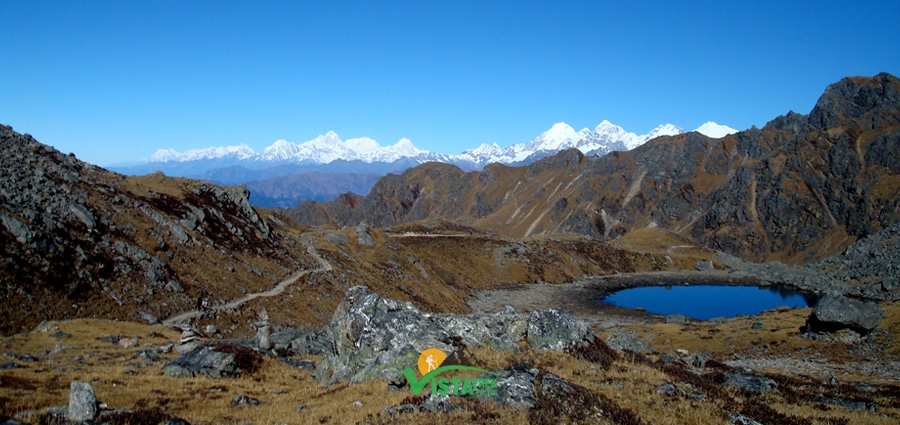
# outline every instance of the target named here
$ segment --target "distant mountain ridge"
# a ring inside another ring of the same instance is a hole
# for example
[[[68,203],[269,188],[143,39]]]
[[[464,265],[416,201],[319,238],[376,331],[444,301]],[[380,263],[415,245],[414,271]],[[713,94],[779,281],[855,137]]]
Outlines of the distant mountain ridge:
[[[477,148],[454,155],[419,150],[409,139],[402,139],[393,145],[381,146],[377,141],[366,137],[343,140],[333,131],[299,144],[280,139],[258,153],[246,145],[204,148],[181,152],[171,149],[161,149],[152,155],[140,160],[143,164],[109,168],[122,174],[142,175],[160,171],[171,176],[197,178],[221,184],[247,184],[252,191],[251,203],[258,206],[290,208],[305,200],[328,201],[347,191],[362,195],[367,194],[376,180],[372,176],[403,172],[409,168],[428,162],[437,162],[455,165],[466,171],[477,171],[492,163],[514,166],[526,165],[568,149],[577,149],[589,156],[601,156],[610,152],[631,150],[657,137],[685,133],[681,128],[671,124],[660,125],[646,135],[638,135],[604,120],[594,130],[584,129],[576,131],[566,123],[560,122],[530,141],[503,148],[495,144],[483,144]],[[737,131],[729,127],[707,122],[696,130],[710,137],[722,137]]]
[[[527,143],[516,144],[503,148],[497,145],[484,144],[456,155],[419,150],[409,139],[403,138],[393,145],[382,146],[375,140],[365,137],[343,140],[333,131],[299,144],[280,139],[259,153],[246,145],[241,145],[196,149],[180,152],[173,149],[161,149],[150,156],[138,160],[144,164],[134,167],[111,167],[115,169],[141,168],[157,165],[165,168],[172,163],[193,163],[212,160],[217,166],[230,163],[252,169],[264,168],[276,164],[324,165],[337,161],[368,163],[393,163],[403,160],[412,160],[417,163],[432,162],[442,162],[457,165],[467,169],[479,169],[490,163],[500,163],[510,165],[520,165],[571,148],[579,149],[587,155],[602,155],[615,150],[622,151],[632,149],[656,137],[683,134],[683,129],[671,124],[661,125],[645,135],[638,135],[604,120],[592,131],[586,128],[576,131],[564,122],[556,123],[548,130]],[[708,122],[695,131],[714,138],[738,132],[730,127]],[[197,164],[201,170],[198,174],[206,171],[210,168]]]

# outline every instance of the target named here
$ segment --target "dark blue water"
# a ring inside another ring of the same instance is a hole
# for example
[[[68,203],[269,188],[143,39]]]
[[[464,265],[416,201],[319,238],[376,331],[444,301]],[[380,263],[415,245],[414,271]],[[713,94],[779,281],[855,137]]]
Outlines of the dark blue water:
[[[642,287],[623,290],[608,295],[598,301],[607,304],[627,308],[642,308],[649,312],[659,314],[679,314],[699,320],[706,320],[716,317],[733,317],[739,315],[751,315],[782,306],[793,307],[799,306],[804,307],[815,305],[817,298],[814,294],[798,291],[792,288],[779,286],[762,287],[744,286],[725,286],[699,285],[698,286]]]

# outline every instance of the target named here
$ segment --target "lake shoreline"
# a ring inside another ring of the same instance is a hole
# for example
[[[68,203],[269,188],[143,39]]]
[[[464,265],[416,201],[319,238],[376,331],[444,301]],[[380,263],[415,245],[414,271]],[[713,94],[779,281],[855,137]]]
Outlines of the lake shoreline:
[[[656,286],[692,286],[699,285],[768,287],[774,284],[743,271],[724,271],[720,270],[702,271],[677,270],[673,271],[639,272],[589,277],[573,283],[555,284],[540,283],[534,284],[513,284],[501,289],[482,290],[473,292],[468,304],[473,313],[492,313],[500,310],[509,305],[519,311],[525,312],[553,308],[561,308],[574,312],[600,329],[607,329],[615,327],[654,323],[665,320],[665,315],[602,304],[598,300],[611,293],[626,289]],[[787,282],[777,284],[803,290]]]

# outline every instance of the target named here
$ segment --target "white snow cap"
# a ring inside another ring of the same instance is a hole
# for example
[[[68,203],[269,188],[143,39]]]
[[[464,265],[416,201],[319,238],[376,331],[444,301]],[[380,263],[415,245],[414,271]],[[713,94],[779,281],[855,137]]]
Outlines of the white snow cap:
[[[739,131],[730,127],[718,124],[712,121],[708,121],[693,131],[695,131],[704,135],[711,138],[721,138],[731,134],[737,133]]]
[[[405,158],[414,158],[418,161],[466,161],[484,165],[494,162],[507,163],[517,163],[537,154],[544,155],[570,148],[576,148],[585,153],[604,153],[614,150],[633,149],[656,137],[677,135],[685,132],[673,124],[662,124],[643,136],[628,131],[604,119],[593,131],[587,128],[577,131],[565,122],[558,122],[529,142],[516,144],[503,148],[495,144],[485,144],[457,155],[449,155],[420,150],[406,137],[392,145],[382,146],[376,141],[367,137],[354,138],[343,141],[333,130],[304,143],[298,144],[282,139],[278,140],[258,154],[245,144],[230,146],[190,150],[182,153],[172,149],[161,149],[149,157],[141,158],[141,162],[180,162],[209,159],[220,159],[283,162],[307,162],[326,164],[336,160],[389,163]],[[738,131],[710,121],[694,130],[711,138],[720,138]]]

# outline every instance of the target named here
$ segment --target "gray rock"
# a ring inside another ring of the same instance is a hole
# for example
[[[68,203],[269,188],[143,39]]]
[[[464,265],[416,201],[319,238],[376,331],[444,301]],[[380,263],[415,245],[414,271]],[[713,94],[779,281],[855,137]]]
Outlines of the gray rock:
[[[142,319],[146,321],[150,324],[157,324],[159,319],[155,316],[149,313],[143,311],[139,312],[139,313]]]
[[[679,388],[673,383],[665,383],[662,385],[657,387],[652,390],[653,393],[660,394],[669,397],[686,397],[687,393]]]
[[[860,333],[865,334],[876,328],[884,318],[884,311],[875,302],[865,301],[839,296],[827,295],[819,300],[807,320],[808,330],[812,332],[833,332],[843,329],[850,329]]]
[[[411,305],[380,297],[361,285],[350,289],[336,310],[330,324],[325,328],[333,342],[326,359],[319,366],[316,373],[319,382],[333,382],[349,379],[354,383],[381,378],[383,369],[402,370],[416,364],[419,353],[428,348],[437,348],[447,352],[453,351],[444,333],[435,326],[434,322]]]
[[[609,347],[619,351],[628,350],[636,352],[643,352],[646,348],[641,341],[635,331],[628,331],[621,328],[613,331],[609,334],[605,340],[605,342]]]
[[[170,364],[163,367],[163,374],[168,377],[173,378],[189,378],[193,377],[193,373],[185,367],[178,365]]]
[[[883,276],[881,284],[882,290],[888,292],[900,288],[900,279],[896,276]]]
[[[30,243],[35,236],[35,233],[26,225],[17,219],[5,214],[0,214],[0,221],[9,232],[13,234],[13,235],[19,243],[26,244]]]
[[[734,413],[730,415],[730,423],[733,425],[764,425],[761,423],[753,420],[741,414]]]
[[[166,363],[165,367],[176,366],[183,368],[189,371],[193,374],[202,373],[208,377],[213,378],[219,378],[227,376],[235,376],[242,372],[235,363],[235,354],[218,352],[209,346],[203,346],[199,348],[183,354],[171,362]],[[173,372],[177,369],[173,367]]]
[[[775,382],[768,378],[761,378],[735,373],[725,374],[725,384],[746,391],[758,393],[777,392],[777,386]]]
[[[658,357],[660,361],[664,364],[671,364],[676,362],[681,359],[678,358],[680,357],[675,356],[660,354]]]
[[[327,332],[307,330],[303,329],[294,334],[294,338],[289,341],[287,348],[296,353],[304,355],[306,354],[321,355],[331,351],[332,344],[331,333]],[[272,335],[272,340],[278,347],[279,341],[276,337],[277,333]]]
[[[325,240],[334,243],[342,245],[346,244],[349,241],[349,237],[345,235],[339,234],[329,234],[325,236]]]
[[[430,412],[454,412],[463,410],[463,409],[450,402],[450,396],[445,395],[431,394],[425,401],[422,406],[423,409]]]
[[[405,389],[408,385],[408,381],[405,375],[396,369],[385,369],[383,372],[389,391],[397,391]]]
[[[576,393],[576,390],[564,380],[552,374],[548,373],[542,377],[541,386],[541,393],[547,396],[554,397],[558,399],[562,398],[566,398]]]
[[[67,418],[71,421],[77,422],[95,419],[98,412],[97,401],[92,386],[88,383],[76,381],[70,382],[70,391]]]
[[[170,418],[162,425],[191,425],[190,423],[185,420],[178,418]]]
[[[326,352],[326,356],[315,373],[319,382],[335,382],[348,379],[353,383],[382,378],[384,369],[404,370],[416,364],[419,354],[427,348],[437,348],[449,354],[464,346],[487,346],[502,350],[518,350],[518,342],[528,336],[535,347],[560,349],[593,340],[593,333],[588,324],[574,314],[561,310],[537,312],[529,317],[509,309],[493,314],[452,315],[446,314],[424,314],[410,304],[383,298],[364,287],[358,286],[349,289],[344,299],[336,310],[330,324],[322,330],[331,343]]]
[[[192,327],[188,327],[182,331],[178,344],[175,345],[175,350],[180,354],[184,354],[199,348],[202,344],[200,340],[199,331],[198,331]]]
[[[317,364],[313,361],[287,357],[285,358],[278,358],[283,362],[297,368],[309,370],[314,370],[317,368]]]
[[[274,332],[271,332],[269,337],[270,341],[275,349],[282,348],[286,349],[290,347],[290,343],[295,339],[302,335],[303,335],[303,331],[297,329],[289,328]]]
[[[166,285],[166,290],[171,291],[178,293],[184,293],[185,291],[183,287],[175,281],[173,280],[169,280]]]
[[[694,264],[695,270],[703,272],[711,271],[715,270],[712,260],[697,260]]]
[[[670,324],[676,324],[683,325],[689,322],[690,318],[683,315],[677,314],[673,314],[665,316],[665,323]]]
[[[241,395],[236,397],[232,400],[231,405],[233,407],[244,404],[253,405],[257,405],[262,404],[260,400],[250,397],[246,395]]]
[[[96,227],[96,222],[92,214],[83,206],[79,204],[75,203],[70,205],[70,210],[73,215],[79,220],[85,224],[90,230]]]
[[[504,406],[511,407],[520,410],[527,410],[533,408],[535,403],[537,394],[534,383],[537,374],[535,369],[530,370],[520,367],[515,366],[498,372],[497,381],[496,396],[491,396],[485,397],[485,399],[496,402]]]
[[[685,363],[697,368],[703,368],[709,359],[707,356],[695,351],[688,356],[685,360]]]
[[[369,226],[364,222],[358,225],[356,230],[358,234],[357,243],[364,246],[373,246],[375,242],[374,238],[369,232]]]
[[[257,330],[256,340],[258,348],[262,350],[268,350],[273,347],[270,338],[270,328],[268,324],[260,327]]]
[[[537,310],[531,313],[528,323],[526,340],[529,346],[537,348],[561,350],[575,346],[587,346],[593,342],[595,335],[590,324],[586,321],[573,313],[562,309]]]

